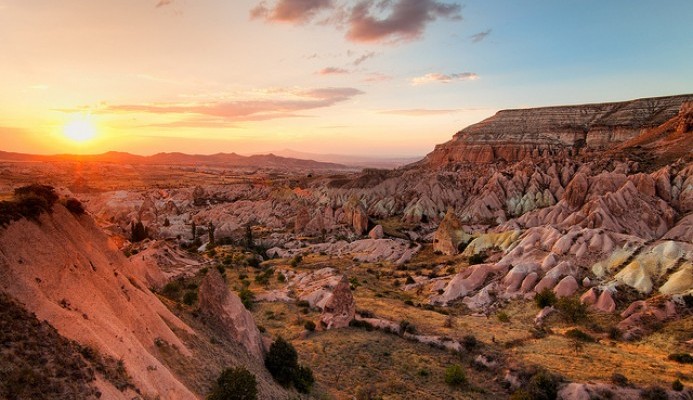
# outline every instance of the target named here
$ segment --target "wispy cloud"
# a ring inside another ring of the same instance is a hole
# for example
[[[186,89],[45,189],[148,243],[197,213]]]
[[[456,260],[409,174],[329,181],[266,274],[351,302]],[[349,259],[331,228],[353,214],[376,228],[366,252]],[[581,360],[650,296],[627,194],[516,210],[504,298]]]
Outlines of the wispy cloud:
[[[167,114],[190,115],[198,115],[219,118],[229,121],[249,121],[266,120],[299,116],[297,112],[329,107],[339,103],[347,101],[363,92],[354,88],[319,88],[315,89],[290,90],[276,89],[265,91],[265,95],[258,99],[238,100],[216,100],[204,102],[176,103],[116,104],[118,105],[102,104],[96,109],[85,107],[74,109],[65,109],[59,111],[68,112],[82,111],[89,109],[95,113],[139,113],[163,115]]]
[[[371,82],[369,83],[378,82],[383,82],[388,81],[393,79],[393,77],[382,73],[375,72],[367,75],[362,81],[365,82]]]
[[[352,63],[354,66],[358,66],[364,62],[376,56],[376,52],[368,52],[356,58]]]
[[[157,8],[163,7],[168,5],[172,4],[174,0],[159,0],[156,5]]]
[[[461,81],[476,80],[480,78],[476,73],[470,72],[464,72],[460,73],[450,74],[434,73],[430,73],[419,77],[411,78],[411,85],[422,85],[432,83],[449,83],[455,81]]]
[[[318,13],[323,10],[333,8],[332,0],[279,0],[272,6],[268,6],[264,0],[250,11],[251,18],[256,19],[263,19],[270,21],[296,23],[303,23],[309,21]]]
[[[322,75],[334,75],[347,74],[351,71],[341,68],[337,67],[326,67],[317,72],[317,74]]]
[[[471,41],[474,43],[478,43],[484,40],[489,36],[492,31],[492,29],[488,29],[488,30],[480,32],[470,36]]]
[[[329,15],[317,23],[332,25],[346,30],[346,39],[356,42],[379,42],[394,43],[414,40],[421,37],[429,24],[439,19],[461,20],[461,5],[454,3],[446,3],[436,0],[364,0],[354,1],[318,0],[278,0],[269,6],[266,1],[262,1],[250,11],[250,18],[273,22],[284,22],[300,24],[314,21],[317,14],[324,12]]]

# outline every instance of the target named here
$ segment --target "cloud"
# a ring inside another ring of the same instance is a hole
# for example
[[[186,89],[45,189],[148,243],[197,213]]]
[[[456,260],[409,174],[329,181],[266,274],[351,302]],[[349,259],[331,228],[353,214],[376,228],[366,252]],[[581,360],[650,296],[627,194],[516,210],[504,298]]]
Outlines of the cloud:
[[[356,58],[352,63],[355,67],[361,64],[371,58],[375,57],[377,53],[373,52],[368,52]]]
[[[326,67],[317,72],[317,74],[322,75],[330,75],[347,74],[350,72],[349,71],[345,69],[336,67]]]
[[[388,81],[393,79],[393,77],[382,73],[374,72],[376,73],[371,73],[362,80],[364,82],[381,82]]]
[[[164,103],[101,105],[91,112],[98,113],[132,113],[194,115],[219,118],[229,121],[248,121],[267,120],[280,118],[295,117],[298,112],[327,107],[349,100],[353,97],[364,93],[356,88],[318,88],[305,90],[287,90],[279,89],[267,91],[265,95],[258,99],[238,100],[219,100],[204,102],[180,103]],[[67,112],[84,111],[84,107],[77,109],[64,109],[59,111]]]
[[[492,29],[488,29],[488,30],[480,32],[470,36],[471,41],[474,43],[478,43],[486,39],[488,35],[492,32]]]
[[[343,0],[278,0],[271,6],[265,0],[250,10],[250,19],[260,19],[270,22],[286,22],[296,24],[314,22],[318,24],[334,26],[346,30],[346,39],[355,42],[387,42],[391,43],[415,40],[422,36],[428,24],[440,19],[461,20],[461,6],[456,3],[447,3],[437,0],[360,0],[355,2]],[[315,16],[321,13],[326,13],[325,18],[315,21]]]
[[[439,115],[456,113],[462,111],[458,109],[403,109],[401,110],[389,110],[379,111],[380,114],[398,115],[407,116],[424,116]]]
[[[156,5],[156,8],[158,8],[166,6],[172,4],[174,0],[159,0]]]
[[[358,3],[352,8],[349,20],[349,28],[346,36],[350,40],[358,42],[407,41],[419,38],[423,33],[427,24],[439,18],[460,19],[461,6],[457,4],[448,4],[433,0],[404,0],[375,2],[371,0],[365,0]],[[381,18],[374,16],[373,11],[379,14],[386,13],[387,17]]]
[[[448,75],[439,73],[430,73],[419,77],[411,78],[411,85],[420,85],[437,82],[442,83],[449,83],[455,81],[476,80],[480,78],[476,73],[468,72],[464,72],[462,73],[457,73]]]
[[[283,22],[296,23],[294,24],[304,23],[312,19],[318,13],[323,10],[333,8],[332,0],[278,0],[274,6],[268,7],[264,0],[250,11],[250,15],[252,19],[263,19],[269,21]]]

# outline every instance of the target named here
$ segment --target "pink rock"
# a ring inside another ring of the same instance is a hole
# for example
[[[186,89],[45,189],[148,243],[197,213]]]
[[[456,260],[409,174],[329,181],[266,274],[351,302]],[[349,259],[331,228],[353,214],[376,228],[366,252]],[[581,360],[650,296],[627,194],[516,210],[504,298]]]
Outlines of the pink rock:
[[[545,277],[541,279],[539,283],[535,286],[534,291],[538,293],[547,288],[550,289],[554,288],[556,284],[556,279],[552,277],[548,276],[545,276]]]
[[[613,313],[616,309],[616,305],[609,290],[604,290],[600,295],[596,303],[594,304],[593,309],[600,312],[607,313]]]
[[[384,237],[384,233],[383,228],[381,225],[376,225],[369,233],[369,237],[373,239],[381,239]]]
[[[592,305],[596,303],[598,299],[596,292],[597,291],[593,288],[585,292],[580,298],[580,302],[587,305]]]
[[[557,297],[567,297],[572,295],[576,292],[578,288],[578,284],[576,280],[573,276],[566,276],[555,286],[553,290]]]
[[[522,282],[520,289],[521,294],[522,293],[526,293],[530,291],[534,286],[536,283],[538,279],[538,275],[536,272],[532,272],[526,276]]]

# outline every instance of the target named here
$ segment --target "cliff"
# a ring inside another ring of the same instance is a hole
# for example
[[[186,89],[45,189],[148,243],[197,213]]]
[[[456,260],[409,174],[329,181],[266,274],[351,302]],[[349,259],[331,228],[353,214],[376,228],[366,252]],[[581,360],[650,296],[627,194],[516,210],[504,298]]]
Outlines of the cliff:
[[[468,127],[455,134],[451,141],[437,146],[421,163],[437,166],[461,162],[484,163],[498,161],[515,162],[525,158],[558,155],[570,156],[578,153],[582,149],[603,149],[632,139],[676,117],[684,103],[693,101],[693,94],[675,96],[639,99],[625,102],[592,104],[500,111],[495,115],[481,122]]]

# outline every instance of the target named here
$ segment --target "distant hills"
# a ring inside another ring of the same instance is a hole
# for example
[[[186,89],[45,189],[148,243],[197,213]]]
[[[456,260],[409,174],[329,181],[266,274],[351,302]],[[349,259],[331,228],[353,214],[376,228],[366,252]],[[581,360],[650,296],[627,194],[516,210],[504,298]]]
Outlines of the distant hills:
[[[424,156],[414,157],[376,157],[360,156],[337,154],[322,154],[303,152],[290,149],[282,149],[284,150],[272,151],[271,154],[291,158],[312,160],[330,163],[335,163],[355,167],[383,168],[390,169],[402,166],[421,160]],[[257,153],[260,154],[268,154],[266,153]]]
[[[244,156],[234,153],[221,153],[209,155],[193,155],[175,152],[171,153],[160,153],[149,156],[136,155],[125,152],[110,152],[92,155],[75,155],[71,154],[49,155],[35,155],[0,151],[0,160],[4,161],[25,162],[92,162],[126,164],[157,165],[200,165],[226,167],[241,167],[279,169],[340,170],[351,170],[356,169],[354,165],[349,166],[342,164],[279,156],[271,154]]]

